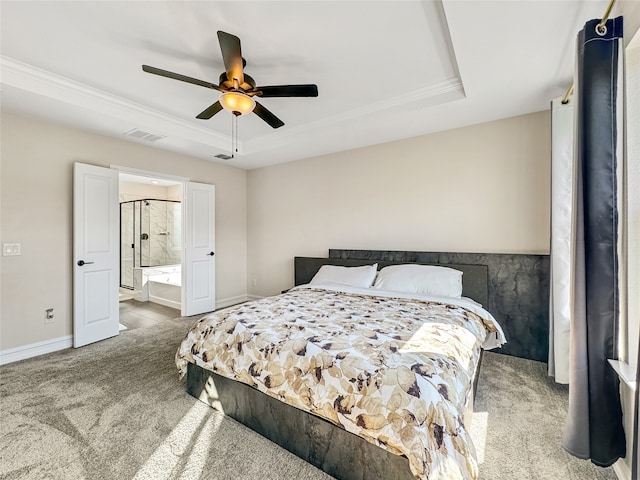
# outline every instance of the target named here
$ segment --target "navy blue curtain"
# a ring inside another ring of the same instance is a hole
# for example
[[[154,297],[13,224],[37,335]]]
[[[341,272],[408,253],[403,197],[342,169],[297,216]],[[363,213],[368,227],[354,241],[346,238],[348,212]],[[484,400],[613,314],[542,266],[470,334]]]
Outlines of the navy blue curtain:
[[[577,182],[574,305],[572,319],[569,401],[569,414],[563,437],[563,446],[570,453],[600,466],[609,466],[626,453],[618,377],[606,360],[617,359],[618,321],[619,316],[618,251],[620,235],[618,219],[618,182],[622,159],[617,157],[622,151],[622,66],[624,51],[622,36],[622,17],[606,21],[606,31],[596,31],[599,20],[588,21],[578,35],[576,85],[576,148]]]

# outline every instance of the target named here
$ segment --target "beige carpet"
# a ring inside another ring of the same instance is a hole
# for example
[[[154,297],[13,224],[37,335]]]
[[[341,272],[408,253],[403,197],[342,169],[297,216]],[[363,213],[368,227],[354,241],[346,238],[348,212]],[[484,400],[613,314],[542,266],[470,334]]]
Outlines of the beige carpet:
[[[156,308],[140,317],[142,321],[111,339],[76,350],[71,349],[0,367],[0,479],[220,479],[269,479],[330,479],[325,474],[232,420],[190,397],[177,376],[173,358],[177,345],[195,319],[166,318],[167,309],[161,311]],[[481,480],[616,480],[612,469],[602,469],[571,457],[560,448],[560,437],[567,401],[567,390],[550,382],[546,377],[544,364],[490,353],[485,355],[472,429],[481,464]],[[135,310],[129,310],[124,318],[135,318]]]

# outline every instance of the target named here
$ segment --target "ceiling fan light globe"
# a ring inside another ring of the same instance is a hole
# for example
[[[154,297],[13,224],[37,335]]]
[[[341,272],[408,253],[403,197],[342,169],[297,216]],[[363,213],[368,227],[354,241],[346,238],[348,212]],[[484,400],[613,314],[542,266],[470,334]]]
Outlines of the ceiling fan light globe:
[[[250,113],[254,110],[256,104],[254,100],[249,96],[239,92],[225,92],[220,95],[219,99],[220,103],[224,109],[235,115],[244,115]]]

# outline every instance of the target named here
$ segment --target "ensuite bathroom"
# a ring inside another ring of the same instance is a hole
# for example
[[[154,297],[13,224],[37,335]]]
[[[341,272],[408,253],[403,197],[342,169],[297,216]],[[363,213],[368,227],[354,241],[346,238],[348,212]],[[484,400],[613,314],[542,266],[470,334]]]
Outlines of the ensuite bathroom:
[[[182,183],[122,173],[120,177],[119,187],[120,207],[120,302],[133,299],[139,302],[152,302],[180,310],[181,306],[182,291]]]

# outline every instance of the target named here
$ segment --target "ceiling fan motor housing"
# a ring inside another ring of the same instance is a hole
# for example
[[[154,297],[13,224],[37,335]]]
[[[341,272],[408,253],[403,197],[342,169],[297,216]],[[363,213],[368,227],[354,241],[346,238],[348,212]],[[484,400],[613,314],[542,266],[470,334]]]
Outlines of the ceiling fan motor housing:
[[[244,76],[244,82],[241,84],[239,84],[239,89],[246,93],[256,89],[256,85],[255,80],[250,76],[245,73]],[[224,89],[231,90],[235,90],[233,79],[228,79],[226,71],[220,74],[219,81],[220,86]]]

